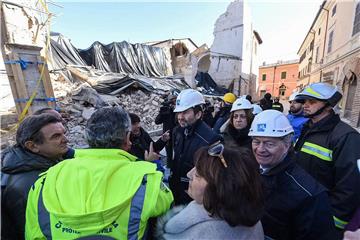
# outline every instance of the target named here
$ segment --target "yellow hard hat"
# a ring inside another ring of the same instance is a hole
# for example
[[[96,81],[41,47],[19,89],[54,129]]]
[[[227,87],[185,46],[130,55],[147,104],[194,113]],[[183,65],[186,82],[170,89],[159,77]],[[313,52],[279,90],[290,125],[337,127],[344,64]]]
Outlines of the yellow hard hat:
[[[236,98],[236,96],[232,93],[226,93],[223,98],[224,101],[228,103],[232,103],[231,104],[235,102]]]

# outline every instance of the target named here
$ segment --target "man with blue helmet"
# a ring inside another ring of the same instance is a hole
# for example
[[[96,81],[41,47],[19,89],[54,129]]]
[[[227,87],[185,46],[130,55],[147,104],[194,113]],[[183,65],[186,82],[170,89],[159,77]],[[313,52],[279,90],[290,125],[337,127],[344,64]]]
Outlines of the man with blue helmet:
[[[304,126],[300,136],[295,146],[297,153],[297,162],[311,175],[328,189],[328,193],[332,204],[334,223],[338,230],[338,239],[342,239],[343,230],[354,214],[360,202],[360,175],[357,169],[357,159],[360,159],[360,150],[359,146],[360,138],[360,134],[354,129],[340,119],[339,115],[335,113],[333,109],[341,99],[342,95],[335,86],[320,82],[311,84],[295,97],[296,101],[304,102],[304,115],[310,119]]]

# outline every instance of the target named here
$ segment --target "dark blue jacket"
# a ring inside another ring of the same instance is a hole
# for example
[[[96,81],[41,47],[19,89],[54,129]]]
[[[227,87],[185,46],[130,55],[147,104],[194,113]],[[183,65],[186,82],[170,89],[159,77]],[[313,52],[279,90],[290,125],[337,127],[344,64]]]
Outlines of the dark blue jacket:
[[[201,120],[199,120],[190,128],[185,128],[178,127],[174,129],[173,139],[174,143],[174,156],[172,162],[169,164],[172,174],[169,181],[171,189],[173,193],[175,202],[176,205],[189,203],[192,199],[189,197],[185,191],[188,187],[189,180],[186,175],[194,166],[193,158],[196,151],[200,148],[204,146],[208,146],[217,141],[221,139],[220,135],[215,134],[208,125]]]
[[[299,239],[309,240],[314,239],[334,239],[332,234],[335,230],[332,218],[331,206],[325,188],[314,180],[314,179],[295,163],[292,155],[290,154],[280,164],[266,172],[261,174],[263,182],[265,197],[265,214],[261,220],[265,235],[277,240],[286,239],[294,240]]]
[[[297,142],[296,141],[299,137],[304,124],[310,119],[305,117],[304,116],[302,113],[298,115],[294,115],[290,113],[287,116],[288,119],[294,130],[293,142]]]
[[[230,111],[232,106],[231,104],[227,104],[223,107],[222,107],[220,111],[216,114],[214,118],[214,122],[213,131],[217,134],[221,133],[220,132],[220,129],[224,123],[228,120],[230,116]]]

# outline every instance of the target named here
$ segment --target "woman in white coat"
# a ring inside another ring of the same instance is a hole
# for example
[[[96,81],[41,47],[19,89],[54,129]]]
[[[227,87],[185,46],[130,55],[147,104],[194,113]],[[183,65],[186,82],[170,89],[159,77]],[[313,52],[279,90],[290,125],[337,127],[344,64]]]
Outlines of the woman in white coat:
[[[187,174],[190,180],[188,192],[189,196],[194,200],[185,207],[177,207],[171,210],[164,216],[158,220],[155,238],[158,239],[245,239],[264,239],[263,230],[260,221],[264,208],[263,197],[258,168],[251,152],[246,149],[231,149],[220,143],[207,147],[203,147],[196,152],[195,158],[195,167]]]

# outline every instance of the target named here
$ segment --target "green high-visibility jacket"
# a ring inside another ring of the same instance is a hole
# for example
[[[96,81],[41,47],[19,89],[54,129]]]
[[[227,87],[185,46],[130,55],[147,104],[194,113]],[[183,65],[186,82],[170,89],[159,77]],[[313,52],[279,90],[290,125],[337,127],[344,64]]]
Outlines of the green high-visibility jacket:
[[[136,157],[124,151],[117,149],[83,149],[76,150],[74,159],[64,161],[51,168],[38,179],[29,192],[26,213],[25,239],[74,239],[86,236],[100,235],[104,237],[111,237],[115,239],[140,239],[144,236],[148,219],[165,213],[169,208],[173,200],[172,192],[162,182],[162,173],[156,170],[156,164],[144,161],[137,161]]]

